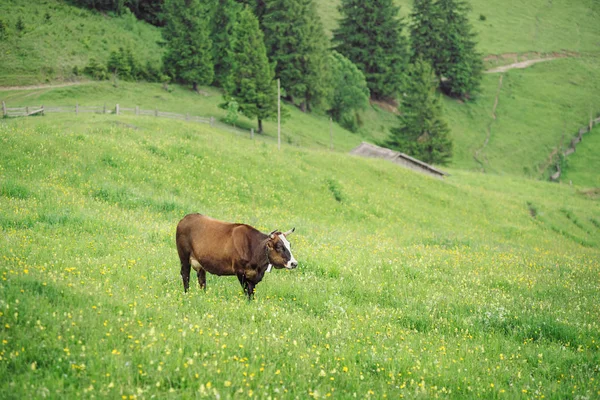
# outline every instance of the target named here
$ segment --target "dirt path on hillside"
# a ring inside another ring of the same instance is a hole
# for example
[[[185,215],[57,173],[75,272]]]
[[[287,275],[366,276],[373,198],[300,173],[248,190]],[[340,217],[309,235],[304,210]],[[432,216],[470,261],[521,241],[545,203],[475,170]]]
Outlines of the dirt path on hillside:
[[[507,65],[493,68],[485,71],[485,73],[502,73],[512,69],[523,69],[537,63],[549,61],[556,59],[560,57],[548,57],[550,58],[545,58],[528,60]]]
[[[562,58],[578,57],[581,55],[577,52],[569,51],[561,51],[559,52],[549,52],[545,53],[541,52],[511,53],[499,54],[500,55],[491,54],[483,58],[484,63],[498,64],[499,63],[510,62],[509,64],[492,67],[483,72],[488,73],[502,73],[512,69],[523,69],[540,62],[550,61]]]
[[[43,84],[24,86],[0,86],[0,91],[26,90],[44,89],[53,88],[65,87],[84,84],[88,83],[90,82],[81,82],[72,82],[57,84]]]

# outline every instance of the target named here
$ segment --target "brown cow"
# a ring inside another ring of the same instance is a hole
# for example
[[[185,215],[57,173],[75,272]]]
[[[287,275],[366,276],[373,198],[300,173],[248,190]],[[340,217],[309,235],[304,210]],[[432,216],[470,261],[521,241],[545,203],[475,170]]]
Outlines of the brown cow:
[[[275,231],[268,235],[246,224],[230,223],[221,221],[199,214],[188,214],[178,224],[176,232],[176,243],[181,265],[181,274],[185,292],[188,292],[191,267],[197,271],[198,281],[201,288],[206,289],[206,272],[217,275],[236,275],[249,299],[253,298],[254,288],[262,279],[266,271],[270,271],[271,267],[292,269],[297,267],[297,262],[291,253],[290,244],[286,237],[293,232],[295,228],[285,233]]]

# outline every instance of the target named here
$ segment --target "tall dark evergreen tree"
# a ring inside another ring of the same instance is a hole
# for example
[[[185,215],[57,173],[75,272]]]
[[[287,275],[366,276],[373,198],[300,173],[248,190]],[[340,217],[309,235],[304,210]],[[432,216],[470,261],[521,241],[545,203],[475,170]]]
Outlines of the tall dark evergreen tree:
[[[193,89],[197,91],[198,85],[207,85],[213,82],[214,76],[214,68],[212,58],[212,43],[209,37],[210,32],[207,7],[199,0],[166,0],[164,5],[166,26],[163,30],[163,36],[167,43],[167,49],[163,57],[163,63],[167,72],[177,79],[193,85]]]
[[[258,133],[262,133],[263,129],[262,121],[277,115],[277,95],[274,83],[274,69],[269,63],[263,39],[263,34],[259,27],[258,20],[247,6],[240,14],[238,23],[235,28],[234,62],[225,96],[228,101],[232,100],[238,103],[240,112],[249,118],[258,118]]]
[[[288,100],[298,104],[303,111],[308,110],[313,106],[322,103],[328,96],[328,78],[327,52],[328,42],[314,4],[313,0],[267,0],[265,12],[262,25],[265,36],[265,43],[270,61],[276,65],[276,77],[281,79],[281,84],[284,89]]]
[[[413,7],[410,16],[410,38],[412,58],[413,63],[416,59],[421,58],[431,63],[432,67],[437,71],[437,67],[440,59],[441,33],[443,25],[437,5],[435,0],[413,0]]]
[[[376,99],[394,99],[402,87],[404,73],[408,57],[407,42],[402,33],[404,22],[398,18],[399,7],[394,6],[393,0],[342,0],[340,8],[343,17],[333,35],[333,40],[336,50],[348,58],[361,69],[367,80],[372,97]]]
[[[411,42],[413,59],[420,57],[430,62],[439,79],[442,90],[449,95],[456,97],[467,97],[478,89],[480,83],[483,66],[481,56],[476,49],[476,40],[467,16],[470,10],[469,4],[462,0],[413,0],[413,10],[411,14]]]
[[[438,76],[445,78],[442,82],[441,88],[448,94],[457,97],[466,97],[478,90],[482,77],[483,65],[481,54],[476,51],[476,36],[468,19],[468,14],[471,9],[468,3],[462,0],[437,0],[441,22],[445,28],[441,30],[441,62],[437,70]]]
[[[391,135],[383,145],[408,154],[428,163],[441,164],[446,164],[452,156],[452,143],[448,126],[442,118],[442,110],[439,96],[436,92],[437,86],[437,81],[432,68],[427,61],[418,58],[409,69],[409,77],[405,93],[401,99],[399,121],[399,126],[391,129]]]
[[[215,79],[214,83],[218,86],[224,87],[227,85],[226,79],[231,76],[231,71],[234,60],[233,48],[234,30],[238,16],[241,11],[243,6],[234,0],[218,0],[211,20],[211,35],[213,55]]]

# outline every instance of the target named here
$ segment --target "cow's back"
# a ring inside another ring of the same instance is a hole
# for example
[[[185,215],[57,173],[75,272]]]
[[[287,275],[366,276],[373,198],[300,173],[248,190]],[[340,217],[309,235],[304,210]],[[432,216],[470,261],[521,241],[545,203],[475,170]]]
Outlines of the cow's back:
[[[176,239],[178,250],[181,254],[188,254],[199,262],[205,270],[214,274],[222,275],[233,274],[232,261],[236,256],[236,252],[233,245],[232,234],[234,228],[240,225],[221,221],[199,214],[189,214],[182,219],[177,226]]]

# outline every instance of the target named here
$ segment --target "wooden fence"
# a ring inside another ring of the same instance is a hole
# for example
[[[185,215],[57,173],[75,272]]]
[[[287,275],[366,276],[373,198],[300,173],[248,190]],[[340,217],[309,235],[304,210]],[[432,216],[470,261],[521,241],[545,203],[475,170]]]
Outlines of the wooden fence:
[[[47,113],[89,113],[108,114],[123,115],[127,114],[132,115],[150,116],[175,119],[189,121],[193,122],[210,124],[211,127],[215,125],[215,117],[203,117],[177,113],[160,111],[157,109],[152,110],[142,109],[138,106],[131,108],[122,107],[118,104],[113,108],[107,108],[106,103],[102,106],[80,106],[78,103],[73,106],[45,106],[7,107],[4,101],[2,103],[2,117],[18,117],[38,115],[43,115]]]
[[[600,124],[600,116],[594,119],[590,116],[589,124],[579,129],[577,135],[570,140],[568,148],[562,151],[562,157],[567,157],[572,154],[576,152],[576,148],[579,143],[583,140],[583,135],[587,133],[592,131],[593,127]],[[560,180],[561,174],[562,173],[560,165],[560,156],[555,156],[553,163],[554,172],[550,176],[550,180],[555,182]]]

